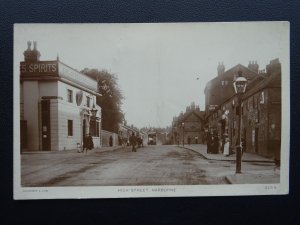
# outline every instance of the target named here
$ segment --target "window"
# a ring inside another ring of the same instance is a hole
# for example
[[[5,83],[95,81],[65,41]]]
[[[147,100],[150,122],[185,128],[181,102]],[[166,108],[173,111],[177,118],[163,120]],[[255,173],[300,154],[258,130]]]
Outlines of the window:
[[[68,120],[68,136],[73,136],[73,120]]]
[[[68,89],[67,91],[67,95],[69,96],[67,96],[68,102],[72,103],[73,101],[73,91]]]
[[[90,107],[90,99],[91,99],[88,95],[87,97],[87,102],[86,103],[87,107]]]

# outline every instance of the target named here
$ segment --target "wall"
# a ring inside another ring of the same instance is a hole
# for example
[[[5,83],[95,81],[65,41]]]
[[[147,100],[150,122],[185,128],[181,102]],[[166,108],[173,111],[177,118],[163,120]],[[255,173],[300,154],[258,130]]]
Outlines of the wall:
[[[113,146],[117,146],[118,144],[118,135],[116,133],[108,132],[110,131],[101,130],[102,146],[103,147],[108,147],[109,145],[109,139],[112,135],[113,139]]]
[[[81,115],[82,106],[86,106],[86,98],[89,94],[83,91],[83,98],[80,106],[77,106],[76,99],[76,93],[81,90],[70,85],[66,84],[62,82],[58,82],[58,91],[60,96],[62,96],[63,100],[59,100],[58,105],[58,120],[57,118],[58,126],[58,141],[59,145],[57,150],[64,150],[73,149],[77,148],[77,143],[80,143],[82,145],[83,140],[82,135],[83,120],[84,118],[82,114]],[[68,136],[68,120],[73,120],[73,136]],[[97,148],[101,147],[100,137],[93,137],[94,147]],[[73,91],[73,102],[68,102],[67,93],[68,89]],[[85,116],[87,122],[86,129],[86,133],[89,133],[89,123],[88,116]],[[97,116],[99,116],[101,111],[101,107],[97,107],[98,109]],[[90,109],[93,105],[93,99],[90,103]],[[96,97],[94,95],[92,99]]]
[[[25,81],[22,82],[22,87],[20,91],[22,91],[21,97],[23,98],[23,116],[27,123],[27,149],[30,151],[37,151],[41,149],[40,120],[41,117],[39,107],[40,101],[42,96],[57,96],[57,90],[55,81],[51,82],[26,81]]]

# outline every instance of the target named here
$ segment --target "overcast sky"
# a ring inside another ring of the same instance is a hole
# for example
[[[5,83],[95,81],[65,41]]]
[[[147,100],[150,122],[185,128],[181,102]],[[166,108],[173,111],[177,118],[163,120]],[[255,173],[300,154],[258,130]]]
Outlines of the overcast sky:
[[[219,62],[223,62],[226,70],[240,63],[247,66],[250,60],[256,60],[262,70],[272,59],[279,58],[282,64],[287,65],[289,60],[288,37],[288,24],[283,22],[255,23],[176,23],[154,24],[21,24],[15,25],[14,40],[14,58],[15,76],[18,77],[19,62],[23,60],[23,53],[27,47],[27,41],[37,41],[37,47],[41,54],[40,60],[55,60],[58,54],[61,61],[73,68],[80,70],[87,68],[105,69],[117,75],[119,80],[119,85],[125,97],[122,107],[127,122],[138,127],[149,126],[163,127],[171,125],[173,116],[177,115],[193,102],[203,110],[205,105],[204,90],[206,83],[217,75],[217,67]]]

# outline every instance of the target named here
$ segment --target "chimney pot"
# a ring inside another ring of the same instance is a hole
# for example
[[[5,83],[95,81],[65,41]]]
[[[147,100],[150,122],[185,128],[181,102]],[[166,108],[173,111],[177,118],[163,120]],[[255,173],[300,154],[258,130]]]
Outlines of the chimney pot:
[[[31,41],[27,41],[28,49],[26,50],[31,51]]]

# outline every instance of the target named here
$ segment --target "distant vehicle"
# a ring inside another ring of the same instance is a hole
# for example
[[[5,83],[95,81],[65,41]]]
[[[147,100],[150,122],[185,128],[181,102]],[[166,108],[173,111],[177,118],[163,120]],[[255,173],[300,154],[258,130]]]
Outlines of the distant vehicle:
[[[156,133],[149,133],[148,136],[148,145],[156,145]]]

